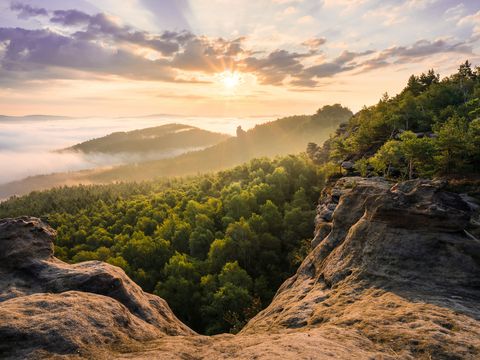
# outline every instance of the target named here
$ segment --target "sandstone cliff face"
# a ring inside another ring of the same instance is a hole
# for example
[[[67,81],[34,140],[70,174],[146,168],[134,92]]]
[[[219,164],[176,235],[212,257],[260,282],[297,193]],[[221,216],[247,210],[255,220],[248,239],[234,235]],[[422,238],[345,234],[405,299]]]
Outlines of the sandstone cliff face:
[[[340,179],[334,187],[325,193],[317,215],[315,247],[294,276],[285,282],[278,291],[271,305],[259,314],[243,329],[242,334],[290,329],[306,329],[333,326],[353,330],[370,341],[372,347],[401,358],[453,359],[478,358],[480,354],[480,243],[471,233],[475,225],[473,207],[462,196],[442,190],[445,184],[440,181],[407,181],[393,186],[381,178],[366,179],[353,177]]]
[[[323,194],[318,210],[314,248],[295,274],[281,286],[270,306],[251,320],[239,335],[199,336],[178,321],[162,299],[145,293],[117,268],[98,262],[69,265],[53,258],[51,240],[55,233],[36,219],[25,218],[0,220],[0,357],[23,358],[38,358],[56,355],[132,359],[473,359],[480,358],[480,252],[478,208],[471,199],[445,191],[443,181],[410,181],[395,185],[379,178],[366,179],[350,177],[341,179]]]

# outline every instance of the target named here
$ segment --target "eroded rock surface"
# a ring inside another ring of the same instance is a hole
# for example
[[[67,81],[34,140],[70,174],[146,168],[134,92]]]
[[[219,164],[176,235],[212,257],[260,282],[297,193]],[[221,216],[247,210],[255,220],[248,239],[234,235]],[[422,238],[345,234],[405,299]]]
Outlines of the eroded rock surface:
[[[401,358],[474,359],[480,357],[480,241],[469,235],[472,225],[473,209],[460,195],[444,191],[445,182],[416,180],[393,185],[380,178],[367,179],[353,177],[340,179],[335,186],[323,195],[323,201],[318,210],[314,248],[293,277],[282,285],[270,306],[259,314],[242,330],[242,335],[266,332],[280,332],[286,329],[309,329],[334,326],[357,331],[384,352]]]
[[[142,292],[120,269],[96,261],[69,266],[53,257],[51,241],[54,232],[37,220],[28,218],[0,221],[0,356],[41,358],[53,356],[137,359],[480,359],[480,272],[479,209],[474,199],[445,191],[445,182],[415,180],[394,185],[380,178],[342,178],[323,193],[318,209],[314,247],[295,275],[281,286],[270,306],[253,318],[239,335],[202,336],[195,334],[176,319],[162,299]]]
[[[17,218],[0,220],[0,357],[22,358],[28,356],[35,358],[48,354],[76,354],[84,356],[98,355],[112,349],[132,346],[141,341],[151,340],[165,335],[188,335],[195,334],[175,317],[164,300],[156,296],[145,293],[119,268],[100,262],[86,262],[74,265],[69,265],[53,257],[53,239],[55,232],[36,218]]]

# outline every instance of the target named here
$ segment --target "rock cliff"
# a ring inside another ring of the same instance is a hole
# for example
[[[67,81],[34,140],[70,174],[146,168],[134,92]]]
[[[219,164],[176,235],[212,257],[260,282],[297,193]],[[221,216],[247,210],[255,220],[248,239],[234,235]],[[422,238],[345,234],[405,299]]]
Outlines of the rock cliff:
[[[286,281],[278,291],[271,305],[259,314],[243,329],[242,334],[290,329],[306,329],[331,326],[352,330],[371,342],[372,347],[398,358],[455,359],[478,358],[480,351],[480,241],[471,233],[475,231],[475,205],[466,198],[444,190],[445,182],[415,180],[393,185],[380,178],[367,179],[350,177],[341,179],[330,189],[323,194],[316,221],[316,235],[313,241],[314,248],[293,277]]]
[[[166,335],[190,335],[195,333],[175,318],[164,299],[144,292],[118,268],[101,262],[87,262],[74,265],[67,264],[53,257],[53,240],[55,232],[36,218],[19,218],[0,220],[0,357],[22,358],[28,356],[36,358],[53,354],[76,354],[82,356],[100,355],[111,349],[136,345],[141,341],[151,340]]]
[[[325,190],[318,208],[313,249],[295,274],[281,286],[270,306],[254,317],[238,335],[199,336],[178,321],[162,299],[145,293],[118,268],[98,262],[69,265],[54,258],[52,250],[53,231],[38,220],[29,218],[7,219],[0,222],[0,357],[21,358],[38,358],[58,355],[103,358],[146,359],[339,359],[475,359],[480,357],[480,252],[478,207],[471,198],[446,191],[444,182],[418,180],[392,184],[380,178],[369,179],[351,177],[338,180],[335,185]]]

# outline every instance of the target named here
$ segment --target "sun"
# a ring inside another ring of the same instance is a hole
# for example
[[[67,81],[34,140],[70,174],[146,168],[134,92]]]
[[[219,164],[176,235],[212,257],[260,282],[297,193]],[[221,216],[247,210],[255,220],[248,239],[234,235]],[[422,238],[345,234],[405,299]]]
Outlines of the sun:
[[[242,79],[241,75],[239,73],[226,71],[220,75],[220,78],[221,82],[225,87],[226,88],[231,90],[234,89],[241,83]]]

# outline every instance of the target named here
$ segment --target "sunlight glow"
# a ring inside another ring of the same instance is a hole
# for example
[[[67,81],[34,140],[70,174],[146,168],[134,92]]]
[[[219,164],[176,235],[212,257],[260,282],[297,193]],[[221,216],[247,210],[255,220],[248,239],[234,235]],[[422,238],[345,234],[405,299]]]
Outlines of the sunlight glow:
[[[233,89],[237,87],[241,82],[242,78],[240,74],[236,72],[231,72],[227,71],[223,73],[222,73],[220,77],[220,79],[224,86],[228,89]]]

